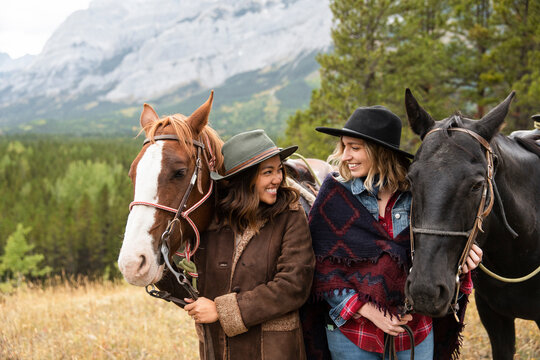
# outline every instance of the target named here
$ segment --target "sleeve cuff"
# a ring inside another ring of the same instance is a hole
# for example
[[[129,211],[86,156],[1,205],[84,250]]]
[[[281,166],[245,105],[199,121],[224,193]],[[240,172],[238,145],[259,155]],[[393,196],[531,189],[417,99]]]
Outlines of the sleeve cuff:
[[[359,301],[358,296],[356,293],[355,295],[350,298],[349,299],[341,311],[340,315],[344,320],[348,320],[360,309],[363,304],[363,302]]]
[[[215,302],[220,323],[226,335],[232,337],[248,331],[243,321],[237,300],[236,293],[230,293],[215,298]]]
[[[335,290],[334,294],[335,296],[330,303],[331,308],[329,312],[330,317],[339,328],[344,325],[348,319],[344,319],[341,315],[343,310],[351,299],[357,296],[356,292],[352,291],[353,290],[348,290],[344,293],[340,295],[340,290]]]
[[[473,288],[473,284],[472,280],[471,271],[467,273],[462,275],[460,281],[460,287],[459,291],[464,294],[468,295],[472,293]]]

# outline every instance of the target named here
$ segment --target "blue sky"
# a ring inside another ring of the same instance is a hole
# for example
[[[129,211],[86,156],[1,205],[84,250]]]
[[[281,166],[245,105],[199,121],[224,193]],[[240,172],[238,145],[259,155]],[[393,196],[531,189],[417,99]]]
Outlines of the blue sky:
[[[5,1],[0,12],[0,52],[8,53],[14,59],[27,54],[35,55],[40,53],[47,40],[58,26],[72,13],[77,10],[88,8],[89,0],[12,0],[10,1]]]

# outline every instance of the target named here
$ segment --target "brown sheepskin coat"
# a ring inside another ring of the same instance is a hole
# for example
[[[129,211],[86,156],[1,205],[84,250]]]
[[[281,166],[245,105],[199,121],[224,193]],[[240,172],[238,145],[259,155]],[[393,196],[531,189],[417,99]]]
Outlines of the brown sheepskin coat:
[[[236,239],[232,230],[227,227],[219,230],[213,225],[202,234],[200,246],[194,258],[199,274],[199,290],[201,295],[215,301],[219,318],[218,322],[209,325],[216,359],[243,359],[290,360],[306,359],[298,310],[309,296],[313,277],[314,259],[310,234],[305,213],[300,208],[290,210],[279,215],[271,222],[267,222],[256,232],[252,228]],[[206,359],[206,347],[208,343],[202,325],[197,323],[196,327],[200,342],[200,359]],[[172,290],[177,287],[170,276],[160,282],[157,286],[181,297],[181,293]]]

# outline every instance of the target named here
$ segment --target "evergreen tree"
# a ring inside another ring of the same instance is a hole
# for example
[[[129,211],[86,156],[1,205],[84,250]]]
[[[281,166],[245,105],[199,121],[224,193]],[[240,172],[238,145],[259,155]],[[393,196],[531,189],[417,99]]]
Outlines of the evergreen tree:
[[[390,20],[394,16],[399,13],[400,2],[388,0],[332,0],[330,6],[334,16],[332,34],[334,49],[331,53],[319,55],[317,60],[320,64],[321,88],[313,91],[310,106],[307,110],[298,112],[288,120],[287,142],[298,144],[301,152],[309,156],[326,158],[334,148],[335,140],[315,133],[314,128],[318,126],[341,126],[357,106],[380,104],[386,100],[382,92],[387,56],[387,48],[394,46]]]
[[[497,97],[502,100],[512,89],[517,91],[516,100],[509,118],[509,129],[516,129],[531,128],[529,117],[534,114],[540,112],[540,2],[536,0],[500,0],[493,3],[494,13],[500,30],[498,43],[492,51],[492,60],[503,75],[499,88],[496,89]]]
[[[289,117],[285,140],[289,143],[297,143],[304,155],[325,158],[331,153],[336,140],[313,131],[316,126],[341,126],[356,107],[378,104],[387,106],[405,121],[403,98],[405,88],[411,88],[427,110],[438,120],[458,110],[471,117],[480,118],[514,89],[518,91],[517,98],[507,119],[507,131],[530,127],[529,116],[540,111],[540,2],[527,0],[503,0],[495,2],[487,0],[410,0],[406,1],[374,0],[369,1],[332,0],[330,5],[334,16],[332,35],[334,47],[330,53],[319,55],[321,87],[313,91],[309,108]],[[412,152],[419,142],[405,126],[403,148]]]
[[[44,257],[42,254],[30,254],[34,248],[34,245],[28,243],[26,237],[31,229],[23,227],[23,225],[19,223],[14,233],[8,237],[4,253],[0,258],[0,274],[7,274],[8,279],[15,279],[19,286],[24,276],[30,275],[35,276],[43,276],[48,274],[51,270],[48,266],[42,267],[39,266]]]
[[[489,0],[454,0],[452,11],[452,22],[451,26],[452,34],[451,47],[454,61],[455,77],[454,87],[460,92],[461,111],[469,112],[476,118],[481,118],[487,111],[486,105],[496,103],[500,101],[493,89],[501,83],[504,74],[495,66],[490,52],[497,42],[498,25],[493,18],[493,10]],[[468,103],[470,109],[465,108]]]

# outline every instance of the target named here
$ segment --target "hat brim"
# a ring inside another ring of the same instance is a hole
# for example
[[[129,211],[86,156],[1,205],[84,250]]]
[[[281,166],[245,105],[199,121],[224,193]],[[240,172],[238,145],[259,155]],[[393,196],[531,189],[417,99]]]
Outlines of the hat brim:
[[[282,149],[278,152],[269,155],[249,164],[249,166],[243,167],[232,173],[223,176],[218,173],[214,171],[210,173],[210,177],[214,180],[218,181],[220,180],[227,179],[253,166],[257,165],[266,160],[275,156],[279,156],[282,161],[294,153],[298,148],[298,146],[295,145]]]
[[[380,145],[384,147],[392,150],[411,159],[414,158],[414,155],[399,149],[392,145],[356,131],[345,128],[339,129],[335,128],[321,127],[316,127],[316,131],[330,135],[340,137],[347,136],[364,139],[371,141]]]

